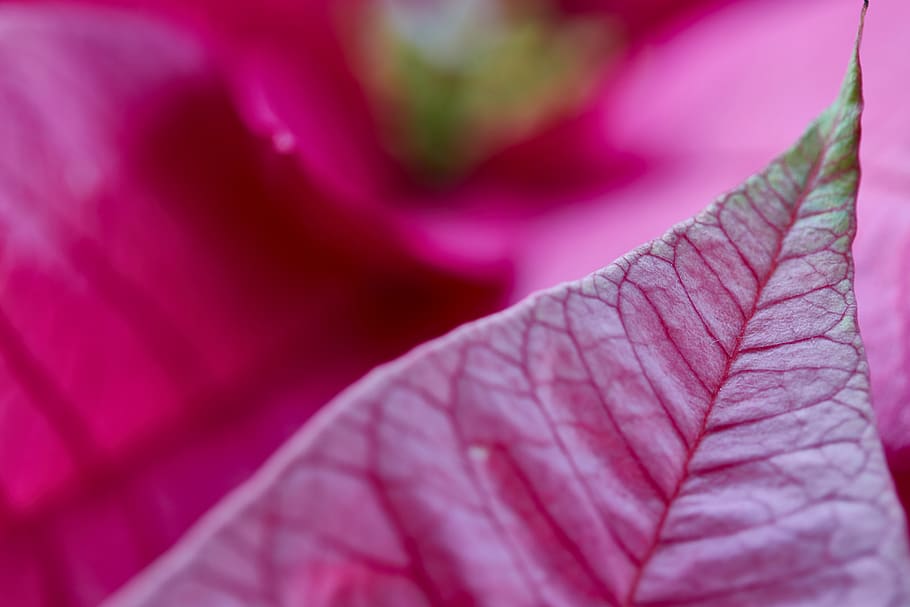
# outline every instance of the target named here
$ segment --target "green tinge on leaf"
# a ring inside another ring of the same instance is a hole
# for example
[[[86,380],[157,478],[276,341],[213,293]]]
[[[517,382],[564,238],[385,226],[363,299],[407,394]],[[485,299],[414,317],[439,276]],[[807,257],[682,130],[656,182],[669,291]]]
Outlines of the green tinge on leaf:
[[[806,181],[807,189],[814,181],[813,194],[801,203],[801,214],[824,212],[830,208],[830,201],[846,199],[850,201],[844,208],[844,214],[839,218],[844,222],[854,222],[855,201],[860,175],[858,154],[861,131],[860,119],[863,109],[862,80],[859,55],[866,12],[867,2],[862,11],[858,32],[851,60],[837,100],[813,123],[798,143],[782,157],[784,162],[792,168],[799,167],[799,176]],[[842,224],[831,227],[843,229]]]

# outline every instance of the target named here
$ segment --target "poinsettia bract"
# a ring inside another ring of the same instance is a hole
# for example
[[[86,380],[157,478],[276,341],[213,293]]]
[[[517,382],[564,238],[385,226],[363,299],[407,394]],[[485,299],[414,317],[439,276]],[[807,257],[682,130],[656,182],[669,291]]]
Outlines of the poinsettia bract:
[[[375,372],[322,411],[253,481],[214,512],[202,527],[118,599],[116,605],[434,605],[899,605],[910,600],[906,569],[910,565],[902,512],[887,471],[869,406],[867,366],[856,324],[850,248],[854,236],[861,101],[860,69],[855,55],[840,97],[792,149],[691,220],[581,281],[540,293],[506,312],[465,327]]]

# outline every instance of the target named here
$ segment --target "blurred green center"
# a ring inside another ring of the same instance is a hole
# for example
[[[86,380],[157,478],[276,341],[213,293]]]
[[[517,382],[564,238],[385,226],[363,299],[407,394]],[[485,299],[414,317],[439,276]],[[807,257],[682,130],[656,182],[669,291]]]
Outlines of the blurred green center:
[[[493,153],[527,137],[558,118],[574,111],[590,96],[598,74],[615,41],[610,24],[598,19],[565,16],[541,1],[448,0],[441,3],[387,4],[370,15],[367,42],[362,48],[364,78],[375,101],[386,145],[424,184],[439,187],[456,181]]]

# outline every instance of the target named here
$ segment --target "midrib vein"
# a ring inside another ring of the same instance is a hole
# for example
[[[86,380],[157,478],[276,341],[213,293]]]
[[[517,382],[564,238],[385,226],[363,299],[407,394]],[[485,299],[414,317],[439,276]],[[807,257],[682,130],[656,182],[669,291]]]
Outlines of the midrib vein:
[[[693,458],[706,435],[708,422],[720,392],[729,380],[732,365],[740,353],[743,340],[756,313],[758,305],[765,289],[778,268],[785,240],[800,219],[800,210],[810,194],[813,190],[831,145],[831,140],[841,119],[842,109],[830,123],[830,130],[826,135],[819,152],[806,176],[802,187],[794,202],[788,223],[781,231],[780,238],[775,248],[769,268],[757,286],[751,309],[744,320],[740,331],[735,340],[732,354],[728,357],[716,388],[711,395],[694,442],[687,452],[679,479],[664,508],[649,546],[642,559],[622,606],[629,607],[635,605],[635,597],[647,566],[656,552],[671,509],[688,477],[688,469]]]

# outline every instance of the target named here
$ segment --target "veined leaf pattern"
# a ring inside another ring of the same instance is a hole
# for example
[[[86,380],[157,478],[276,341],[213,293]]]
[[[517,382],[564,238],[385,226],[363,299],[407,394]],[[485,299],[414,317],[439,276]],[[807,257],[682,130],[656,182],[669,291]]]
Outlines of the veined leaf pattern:
[[[696,217],[582,281],[542,293],[501,314],[461,329],[374,373],[343,395],[296,437],[252,482],[221,506],[181,546],[113,602],[117,605],[731,605],[902,605],[910,599],[905,573],[909,564],[903,516],[886,468],[869,407],[867,366],[856,324],[850,249],[855,230],[861,100],[860,68],[855,55],[839,99],[788,153]]]

